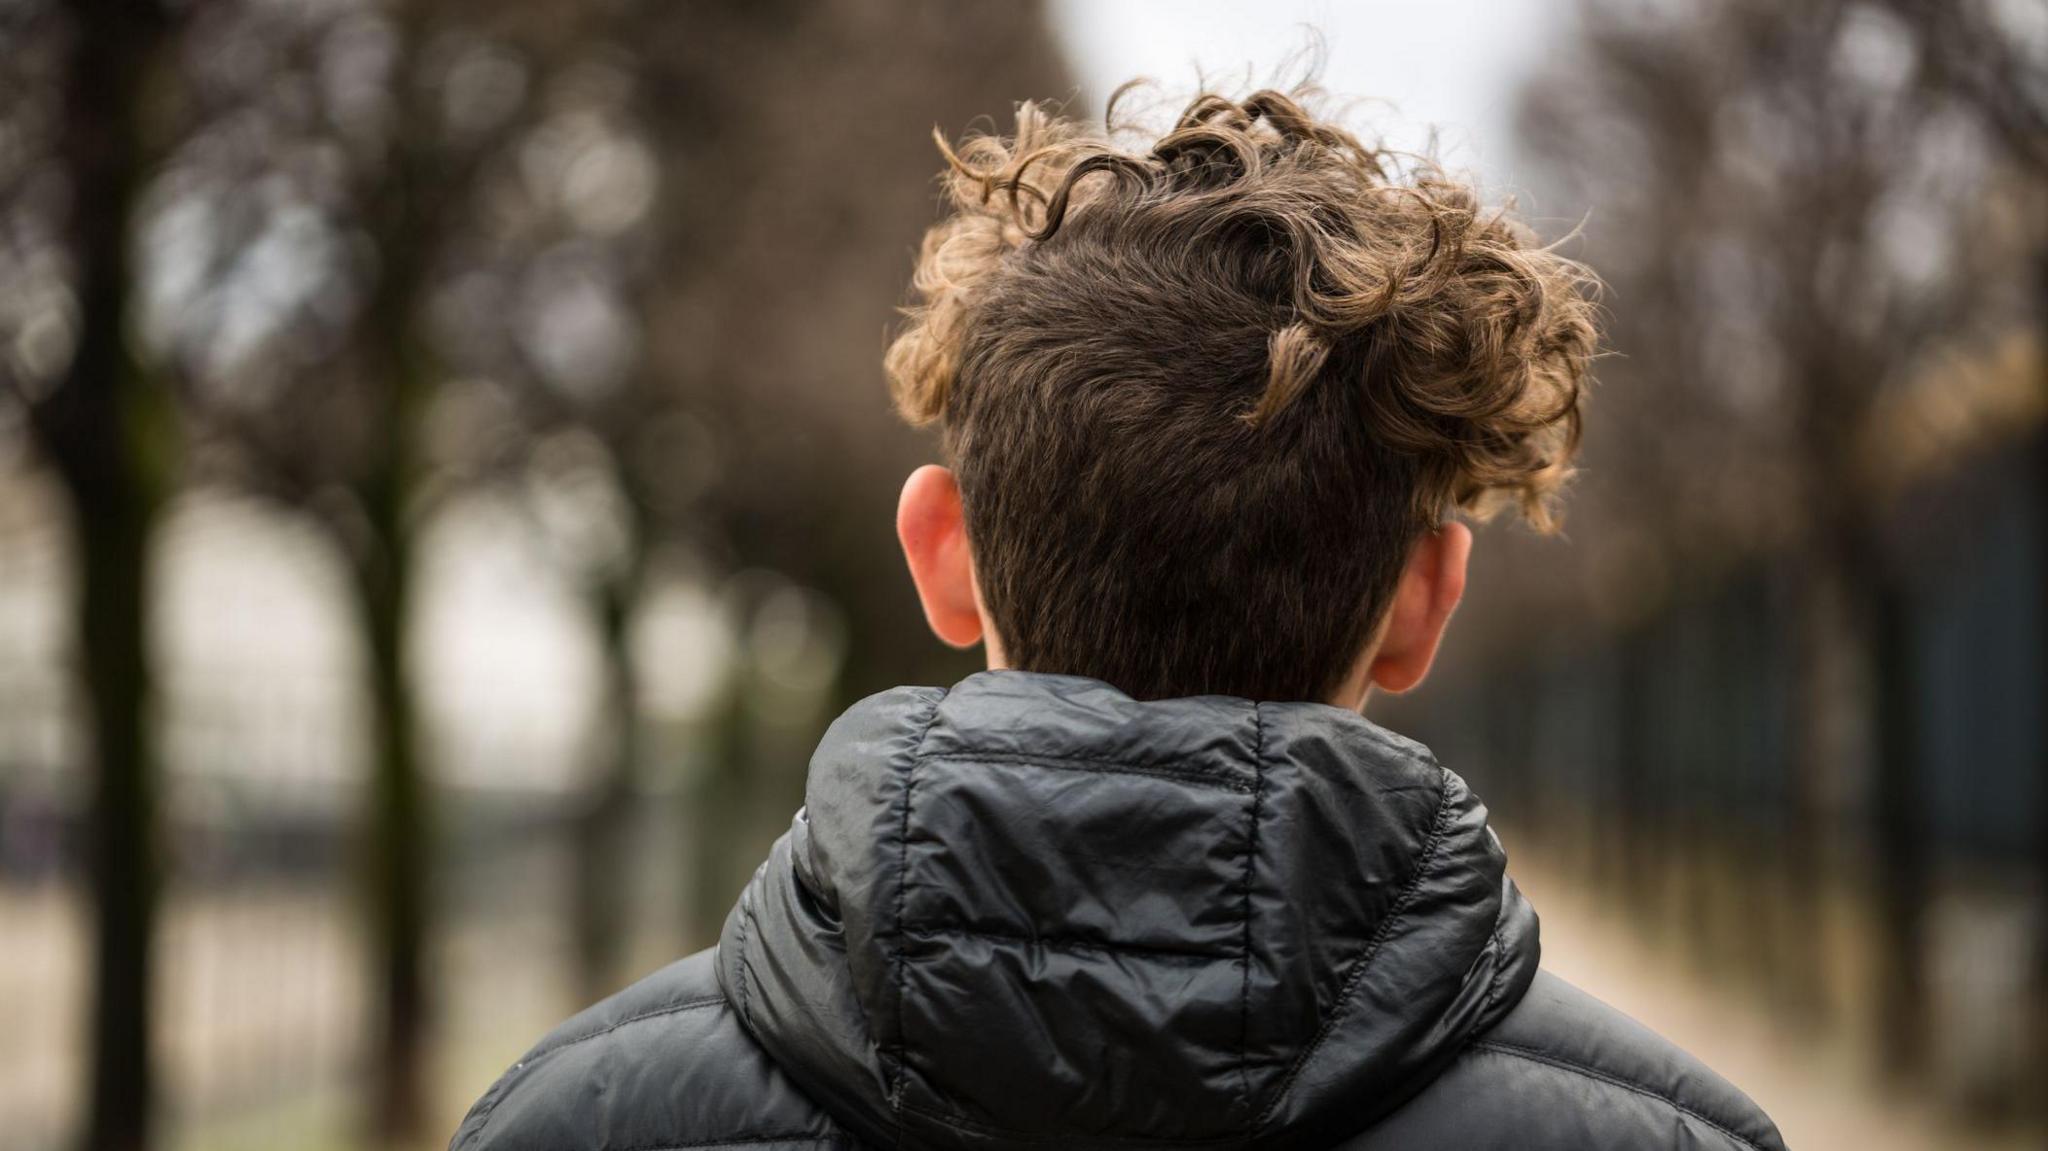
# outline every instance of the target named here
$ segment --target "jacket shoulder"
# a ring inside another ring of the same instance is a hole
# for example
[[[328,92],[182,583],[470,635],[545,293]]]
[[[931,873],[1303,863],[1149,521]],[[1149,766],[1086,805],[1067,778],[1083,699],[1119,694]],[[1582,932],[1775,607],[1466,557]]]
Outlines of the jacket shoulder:
[[[571,1018],[536,1044],[476,1102],[450,1142],[451,1151],[574,1151],[599,1148],[742,1144],[752,1148],[852,1148],[855,1143],[791,1083],[746,1033],[717,986],[714,949],[681,960]]]
[[[1439,1078],[1398,1110],[1348,1145],[1353,1151],[1418,1146],[1537,1151],[1545,1149],[1666,1148],[1707,1151],[1785,1151],[1775,1124],[1746,1095],[1680,1048],[1626,1016],[1550,973],[1540,971],[1522,1001],[1494,1028],[1476,1038]]]

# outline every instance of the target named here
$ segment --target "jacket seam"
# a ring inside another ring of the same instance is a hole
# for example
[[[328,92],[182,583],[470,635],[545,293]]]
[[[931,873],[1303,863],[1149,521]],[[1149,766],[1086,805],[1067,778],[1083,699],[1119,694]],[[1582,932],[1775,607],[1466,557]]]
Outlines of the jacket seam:
[[[699,1143],[656,1143],[651,1147],[616,1147],[615,1151],[712,1151],[718,1147],[765,1147],[774,1143],[838,1143],[847,1137],[814,1131],[789,1131],[780,1135],[738,1135],[732,1139],[708,1139]]]
[[[1761,1151],[1757,1143],[1689,1106],[1658,1090],[1549,1053],[1495,1040],[1480,1040],[1471,1045],[1473,1050],[1503,1054],[1597,1081],[1667,1105],[1679,1114],[1701,1123],[1750,1151]]]
[[[736,1007],[742,1022],[751,1032],[753,1028],[750,1013],[747,981],[750,970],[746,954],[747,941],[753,933],[752,890],[742,892],[738,907],[738,921],[736,935],[736,966],[735,979],[737,994]]]
[[[1257,1127],[1258,1115],[1254,1102],[1249,1070],[1251,1026],[1250,988],[1252,977],[1253,910],[1260,817],[1264,778],[1263,748],[1264,740],[1262,711],[1255,701],[1252,706],[1254,724],[1253,770],[1254,779],[1244,866],[1241,951],[1242,977],[1240,997],[1240,1037],[1239,1070],[1241,1105],[1246,1116],[1247,1136]]]
[[[903,811],[899,840],[898,888],[895,913],[896,1007],[896,1074],[888,1098],[897,1118],[895,1140],[898,1147],[903,1143],[902,1098],[907,1080],[908,1041],[907,1030],[908,956],[905,930],[909,868],[909,845],[913,793],[917,770],[924,757],[924,750],[946,694],[943,690],[932,699],[904,771],[903,794]]]
[[[1507,910],[1504,905],[1501,915],[1497,917],[1492,933],[1492,940],[1495,969],[1489,981],[1487,993],[1483,1002],[1482,1011],[1490,1011],[1498,998],[1508,966],[1508,961],[1503,938]]]
[[[491,1115],[510,1087],[513,1073],[524,1067],[523,1059],[495,1082],[458,1130],[456,1142],[450,1146],[474,1148],[488,1123]]]
[[[561,1051],[604,1036],[629,1025],[653,1019],[727,1004],[727,999],[721,994],[666,1005],[633,1014],[595,1031],[584,1033],[534,1053],[520,1062],[530,1064]]]
[[[903,930],[906,937],[955,937],[976,938],[1043,947],[1056,951],[1097,952],[1147,958],[1201,961],[1239,958],[1238,950],[1204,950],[1189,948],[1178,949],[1056,935],[1035,935],[936,923],[906,924]]]
[[[1452,797],[1448,771],[1439,766],[1439,800],[1431,831],[1420,853],[1415,871],[1396,898],[1387,916],[1366,946],[1342,985],[1337,1002],[1309,1045],[1292,1063],[1270,1101],[1258,1116],[1257,1125],[1263,1125],[1277,1111],[1301,1073],[1347,1014],[1357,991],[1387,939],[1407,914],[1416,892],[1433,871],[1450,824]]]
[[[1011,1143],[1040,1144],[1068,1147],[1076,1142],[1072,1136],[1064,1134],[1027,1132],[986,1124],[908,1104],[901,1104],[898,1110],[963,1133],[984,1137],[999,1137]],[[1135,1136],[1095,1135],[1082,1140],[1089,1146],[1112,1145],[1151,1148],[1205,1148],[1242,1147],[1242,1135],[1219,1136],[1214,1138],[1189,1140]]]
[[[483,1135],[493,1112],[509,1091],[513,1074],[545,1060],[562,1051],[605,1036],[631,1024],[723,1005],[727,1000],[721,995],[682,1002],[634,1014],[595,1031],[583,1034],[530,1054],[517,1062],[492,1088],[492,1097],[471,1117],[476,1122],[463,1143],[474,1148]]]
[[[923,762],[1014,763],[1051,769],[1160,778],[1247,793],[1253,791],[1253,785],[1233,778],[1179,769],[1168,766],[1096,757],[968,750],[932,753],[918,757]]]

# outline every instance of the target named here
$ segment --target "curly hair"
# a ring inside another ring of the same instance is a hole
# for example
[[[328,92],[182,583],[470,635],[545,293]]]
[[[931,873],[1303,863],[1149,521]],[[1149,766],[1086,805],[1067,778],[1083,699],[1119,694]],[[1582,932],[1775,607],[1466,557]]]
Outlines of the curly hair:
[[[1097,676],[1141,697],[1219,692],[1261,698],[1320,698],[1344,679],[1386,609],[1413,540],[1456,512],[1482,518],[1507,505],[1548,531],[1577,446],[1589,364],[1597,348],[1593,276],[1429,160],[1376,149],[1316,111],[1315,91],[1198,96],[1149,146],[1122,147],[1113,114],[1100,130],[1022,103],[1012,136],[973,135],[954,150],[939,136],[949,213],[925,235],[912,284],[917,298],[885,359],[899,411],[918,426],[938,422],[960,482],[981,591],[1013,666]]]

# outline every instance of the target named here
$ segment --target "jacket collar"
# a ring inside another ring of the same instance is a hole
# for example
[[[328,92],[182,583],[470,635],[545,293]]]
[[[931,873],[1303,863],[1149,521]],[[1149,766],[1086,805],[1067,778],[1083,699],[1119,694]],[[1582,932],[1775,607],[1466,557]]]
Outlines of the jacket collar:
[[[834,723],[813,757],[805,806],[730,914],[720,944],[719,978],[747,1028],[792,1077],[865,1141],[909,1147],[1291,1146],[1358,1130],[1402,1103],[1520,998],[1537,968],[1537,917],[1505,874],[1505,856],[1476,797],[1422,747],[1338,708],[1215,697],[1139,702],[1096,680],[990,671],[948,689],[900,688],[863,700]]]

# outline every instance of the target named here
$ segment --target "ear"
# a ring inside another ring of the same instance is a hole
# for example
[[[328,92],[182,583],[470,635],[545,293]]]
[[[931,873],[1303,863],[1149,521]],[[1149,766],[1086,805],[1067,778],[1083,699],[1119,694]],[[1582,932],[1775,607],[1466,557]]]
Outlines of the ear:
[[[897,514],[897,533],[929,625],[940,640],[955,647],[967,648],[982,640],[983,628],[977,601],[971,554],[965,530],[960,492],[952,472],[942,466],[924,465],[911,474],[904,485]]]
[[[1370,682],[1387,692],[1402,693],[1419,684],[1427,675],[1447,625],[1463,594],[1472,540],[1471,529],[1455,520],[1424,536],[1413,546],[1396,591],[1381,643],[1374,654],[1369,671]]]

